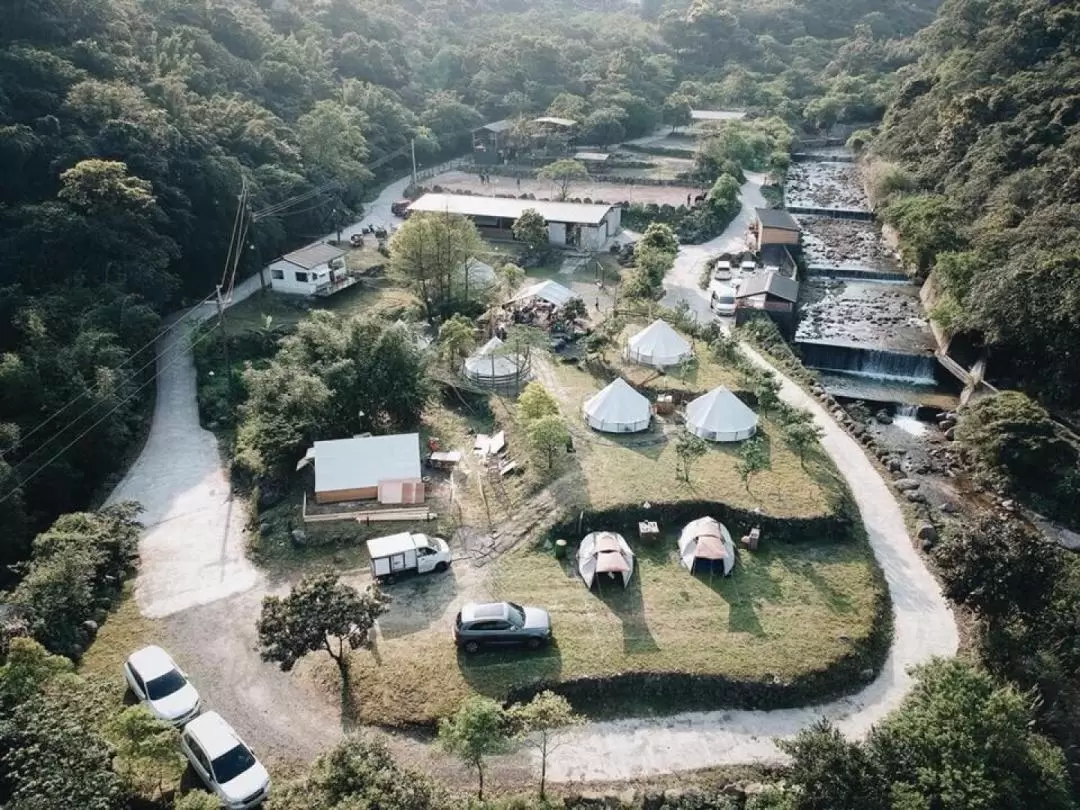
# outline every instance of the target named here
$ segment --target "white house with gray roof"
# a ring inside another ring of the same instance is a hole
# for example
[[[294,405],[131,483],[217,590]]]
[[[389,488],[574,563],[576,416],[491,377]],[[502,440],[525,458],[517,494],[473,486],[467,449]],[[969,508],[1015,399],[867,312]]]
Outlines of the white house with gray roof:
[[[271,285],[275,291],[292,294],[328,296],[353,284],[355,280],[348,275],[345,262],[345,250],[320,242],[305,247],[283,256],[269,265]]]

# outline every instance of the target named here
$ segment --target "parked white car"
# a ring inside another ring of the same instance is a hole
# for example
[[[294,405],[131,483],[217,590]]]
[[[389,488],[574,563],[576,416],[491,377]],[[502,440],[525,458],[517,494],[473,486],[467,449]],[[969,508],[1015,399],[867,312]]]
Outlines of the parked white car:
[[[753,274],[757,268],[756,262],[752,260],[743,260],[740,265],[740,270],[743,275]]]
[[[713,289],[710,300],[710,306],[713,311],[722,316],[734,316],[736,309],[736,304],[735,291],[731,286],[723,285]]]
[[[720,281],[729,281],[732,277],[732,266],[730,261],[726,260],[718,260],[714,268],[713,279]]]
[[[132,691],[157,718],[176,725],[182,725],[198,715],[201,708],[200,696],[187,677],[165,650],[155,645],[150,645],[131,654],[124,665],[125,680]]]
[[[246,810],[264,802],[269,795],[271,784],[269,774],[242,739],[218,713],[211,711],[201,715],[186,725],[181,733],[181,749],[198,776],[228,810]]]

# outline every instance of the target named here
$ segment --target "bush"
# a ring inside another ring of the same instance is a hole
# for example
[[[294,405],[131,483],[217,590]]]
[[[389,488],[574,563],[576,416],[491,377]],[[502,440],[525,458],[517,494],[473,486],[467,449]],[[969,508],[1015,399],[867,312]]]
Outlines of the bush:
[[[1045,410],[1024,394],[1016,391],[1005,391],[976,403],[963,411],[956,429],[956,437],[972,466],[976,479],[1000,491],[1014,494],[1030,502],[1033,507],[1073,526],[1080,525],[1080,505],[1075,497],[1080,480],[1080,454],[1075,446],[1063,437]]]
[[[11,596],[11,601],[28,613],[31,634],[50,651],[77,659],[93,635],[84,625],[109,609],[121,593],[126,579],[133,573],[141,527],[136,518],[142,508],[129,502],[105,508],[95,513],[74,513],[60,516],[49,529],[35,539],[27,573]]]

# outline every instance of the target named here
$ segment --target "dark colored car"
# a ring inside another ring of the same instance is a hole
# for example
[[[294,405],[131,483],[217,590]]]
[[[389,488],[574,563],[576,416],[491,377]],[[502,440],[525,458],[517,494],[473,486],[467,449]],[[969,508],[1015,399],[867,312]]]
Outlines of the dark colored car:
[[[408,209],[412,202],[410,199],[399,199],[391,204],[391,211],[392,215],[402,218],[406,218]]]
[[[467,653],[474,653],[484,646],[524,646],[530,649],[536,649],[550,642],[552,635],[550,617],[546,610],[537,607],[523,606],[510,602],[491,603],[467,603],[457,615],[454,628],[455,643]]]

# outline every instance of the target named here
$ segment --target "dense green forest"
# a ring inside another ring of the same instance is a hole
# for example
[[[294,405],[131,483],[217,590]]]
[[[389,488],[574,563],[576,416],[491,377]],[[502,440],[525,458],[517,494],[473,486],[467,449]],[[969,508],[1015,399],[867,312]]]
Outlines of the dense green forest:
[[[470,130],[483,121],[544,109],[581,116],[587,131],[616,129],[629,138],[653,130],[671,97],[701,105],[737,105],[812,129],[880,116],[896,69],[915,58],[908,37],[932,19],[935,0],[831,0],[617,4],[566,0],[478,2],[335,0],[44,0],[0,5],[0,319],[0,565],[26,558],[31,536],[58,514],[86,506],[128,454],[144,423],[153,366],[152,340],[162,326],[161,315],[209,295],[222,276],[241,185],[247,183],[254,212],[286,206],[280,214],[259,217],[241,254],[244,273],[356,216],[378,184],[405,171],[409,142],[415,139],[421,163],[461,153],[470,143]]]
[[[1002,381],[1032,390],[1049,404],[1075,410],[1080,389],[1078,348],[1080,344],[1080,10],[1075,3],[1057,3],[1046,0],[946,0],[937,21],[917,37],[918,63],[900,72],[901,81],[874,150],[912,170],[918,186],[931,192],[920,199],[916,227],[940,294],[934,316],[955,332],[970,335],[990,348],[991,372]]]

